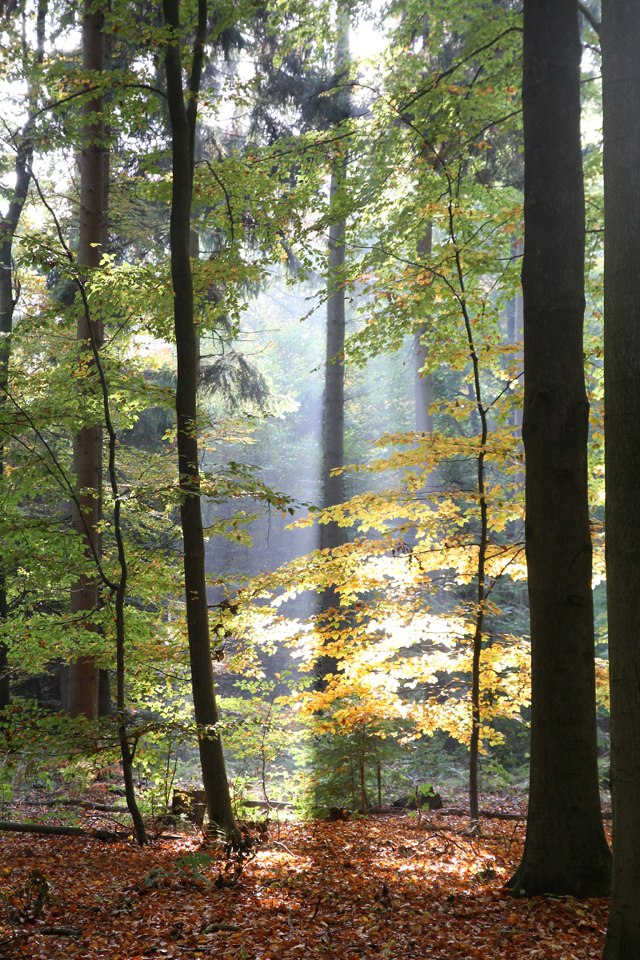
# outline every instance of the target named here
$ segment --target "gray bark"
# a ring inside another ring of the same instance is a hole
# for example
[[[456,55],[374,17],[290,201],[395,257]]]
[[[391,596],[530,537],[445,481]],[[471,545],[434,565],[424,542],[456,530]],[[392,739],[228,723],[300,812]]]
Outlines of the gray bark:
[[[325,381],[323,399],[322,449],[322,506],[326,508],[343,503],[345,499],[344,473],[332,475],[332,470],[344,467],[344,383],[345,299],[344,280],[346,219],[341,217],[330,225],[328,247],[329,258],[327,281],[329,291],[327,305],[325,364]],[[340,76],[349,65],[349,12],[346,0],[339,0],[337,7],[337,34],[335,60],[336,75]],[[330,204],[333,209],[340,203],[344,195],[348,157],[344,151],[333,159],[330,186]],[[332,521],[320,525],[320,549],[334,549],[347,541],[347,529]],[[318,659],[315,670],[318,687],[323,687],[325,676],[336,671],[336,658],[323,656]],[[340,598],[336,589],[328,587],[321,594],[319,606],[321,615],[339,607]],[[337,115],[347,116],[349,112],[349,95],[344,89],[336,95]]]
[[[433,430],[433,417],[430,411],[433,400],[433,376],[424,370],[428,357],[427,341],[429,334],[429,325],[421,324],[414,334],[414,378],[415,428],[417,432],[431,434]],[[432,253],[432,224],[428,223],[424,233],[417,245],[417,252],[421,261],[429,263]]]
[[[345,299],[344,280],[346,219],[341,217],[329,228],[329,251],[328,287],[325,366],[325,383],[323,403],[322,476],[324,508],[344,502],[344,475],[331,476],[331,471],[344,466],[344,383]],[[349,59],[349,15],[346,3],[340,0],[337,11],[337,38],[335,62],[336,74],[340,75],[346,69]],[[347,157],[345,151],[333,159],[330,189],[330,204],[333,209],[340,204],[345,188]],[[345,531],[334,523],[321,525],[320,538],[321,548],[332,548],[345,542]],[[348,95],[342,91],[337,97],[341,113],[349,114]]]
[[[587,477],[588,406],[583,369],[584,263],[584,204],[580,134],[580,46],[577,0],[524,0],[525,243],[523,269],[525,390],[523,432],[526,461],[526,545],[531,623],[532,680],[530,793],[525,850],[521,865],[509,885],[514,892],[528,895],[549,894],[577,896],[602,895],[608,892],[610,857],[602,826],[597,766],[593,610],[591,582],[592,552],[589,521]]]
[[[604,134],[605,264],[605,330],[606,538],[608,622],[611,698],[613,853],[611,903],[604,955],[605,960],[637,960],[640,956],[640,822],[638,815],[640,779],[640,516],[638,489],[640,470],[640,278],[637,260],[640,238],[640,66],[637,41],[640,34],[640,7],[636,0],[602,0],[602,50]]]

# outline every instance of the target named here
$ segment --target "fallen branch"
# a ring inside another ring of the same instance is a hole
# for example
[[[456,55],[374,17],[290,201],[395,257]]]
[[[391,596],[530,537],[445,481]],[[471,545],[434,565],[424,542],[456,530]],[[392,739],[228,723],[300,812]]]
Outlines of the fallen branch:
[[[53,807],[58,806],[79,807],[83,809],[92,810],[103,812],[128,813],[128,807],[121,805],[113,805],[93,802],[85,800],[67,799],[60,799],[48,800],[26,801],[29,806]]]
[[[522,813],[510,813],[498,811],[484,810],[479,810],[479,816],[483,819],[491,819],[515,821],[522,821],[526,820],[526,814]],[[462,808],[445,808],[438,811],[439,814],[447,816],[469,817],[469,811]]]
[[[526,813],[511,813],[498,811],[484,810],[479,810],[479,816],[483,819],[490,819],[513,821],[526,821]],[[449,816],[469,817],[469,811],[464,808],[443,808],[437,812],[442,815]],[[611,812],[604,811],[601,816],[605,820],[610,820],[612,816]]]
[[[108,842],[129,838],[129,833],[123,832],[115,832],[99,829],[87,829],[79,827],[43,824],[31,823],[23,823],[7,821],[0,821],[0,831],[8,832],[29,833],[69,836],[78,836],[98,839]]]
[[[237,805],[242,806],[255,808],[276,809],[293,809],[294,805],[293,803],[284,801],[243,799]]]

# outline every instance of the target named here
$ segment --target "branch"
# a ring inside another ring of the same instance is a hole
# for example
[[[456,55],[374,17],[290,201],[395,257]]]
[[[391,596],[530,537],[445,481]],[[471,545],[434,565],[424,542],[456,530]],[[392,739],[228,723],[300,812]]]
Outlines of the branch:
[[[479,54],[489,49],[506,36],[512,33],[522,33],[522,28],[518,26],[512,26],[501,32],[485,44],[481,45],[459,60],[449,68],[438,73],[429,79],[429,81],[410,98],[404,102],[399,110],[405,110],[414,103],[431,90],[438,86],[444,79],[451,75],[467,62],[475,57]]]
[[[600,32],[601,24],[586,3],[582,0],[578,0],[578,7],[579,11],[588,22],[599,38]]]
[[[131,834],[123,832],[116,833],[111,831],[101,829],[91,830],[79,827],[32,823],[24,823],[8,821],[0,821],[0,831],[10,832],[87,837],[112,842],[125,839]]]
[[[206,158],[204,161],[209,171],[224,194],[230,228],[232,244],[235,242],[235,237],[233,213],[230,200],[229,194],[224,183],[216,173],[211,163]]]

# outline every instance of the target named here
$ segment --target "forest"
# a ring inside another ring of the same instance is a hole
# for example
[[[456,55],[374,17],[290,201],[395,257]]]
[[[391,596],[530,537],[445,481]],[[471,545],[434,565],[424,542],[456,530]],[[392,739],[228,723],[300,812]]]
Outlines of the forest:
[[[0,957],[99,960],[217,957],[241,960],[538,958],[640,960],[640,511],[637,494],[640,458],[640,7],[630,0],[88,0],[0,0],[0,844]]]

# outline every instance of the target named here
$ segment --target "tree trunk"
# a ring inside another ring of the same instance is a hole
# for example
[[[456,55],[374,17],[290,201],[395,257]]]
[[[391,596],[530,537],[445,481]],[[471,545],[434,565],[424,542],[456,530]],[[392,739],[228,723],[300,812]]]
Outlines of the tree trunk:
[[[165,58],[168,102],[171,128],[173,174],[170,231],[171,265],[174,299],[174,319],[177,355],[177,375],[176,398],[179,483],[181,494],[180,513],[183,539],[186,609],[194,710],[198,731],[201,767],[209,817],[230,839],[237,841],[238,834],[233,815],[218,724],[219,720],[214,690],[205,576],[205,551],[201,512],[199,460],[196,407],[198,341],[194,319],[194,299],[190,253],[190,239],[195,130],[197,105],[206,33],[207,11],[206,0],[198,0],[198,32],[194,43],[188,105],[185,105],[179,39],[167,44]],[[179,36],[179,0],[163,0],[165,22]]]
[[[102,96],[98,96],[86,103],[83,109],[86,120],[81,160],[80,208],[78,267],[89,271],[98,267],[103,253],[105,237],[105,152]],[[99,423],[80,428],[73,441],[73,470],[76,478],[77,500],[73,508],[73,526],[84,541],[86,554],[93,559],[101,557],[100,523],[102,511],[102,429]],[[99,675],[95,659],[90,656],[81,656],[69,666],[69,712],[72,717],[82,715],[92,719],[98,716]],[[83,69],[87,71],[102,71],[104,64],[103,14],[95,4],[86,0],[83,21]],[[81,576],[71,593],[71,612],[86,616],[85,628],[91,630],[91,613],[100,606],[99,578],[93,574]],[[81,354],[92,351],[92,343],[99,350],[103,338],[102,322],[93,320],[86,310],[80,308],[76,334]]]
[[[524,857],[509,885],[515,894],[606,895],[609,886],[610,856],[603,831],[599,798],[596,741],[593,608],[591,581],[592,550],[590,536],[587,479],[588,403],[584,386],[583,347],[584,281],[584,205],[580,136],[580,47],[577,0],[524,0],[524,54],[525,242],[523,268],[525,389],[523,431],[526,461],[526,545],[531,623],[532,677],[532,714],[530,794]]]
[[[605,960],[636,960],[640,955],[640,820],[637,815],[640,780],[640,519],[638,488],[640,469],[640,279],[637,262],[640,226],[640,67],[637,45],[640,28],[640,6],[631,0],[604,0],[602,23],[604,139],[605,255],[605,337],[606,535],[608,626],[611,684],[611,713],[613,852],[611,905],[604,955]]]
[[[325,381],[323,401],[322,478],[322,507],[330,507],[344,502],[344,477],[342,473],[332,476],[332,470],[344,467],[344,384],[345,294],[342,278],[345,264],[345,243],[346,221],[342,219],[329,227],[329,270],[328,281],[330,292],[327,302]],[[338,546],[345,542],[345,530],[334,523],[321,525],[320,544],[322,549]],[[344,188],[345,160],[341,157],[334,161],[331,179],[330,195],[332,204],[339,200]]]
[[[480,833],[479,795],[479,761],[481,741],[480,736],[482,718],[481,689],[481,661],[485,638],[484,630],[485,606],[489,590],[486,565],[489,537],[488,514],[486,491],[486,448],[488,436],[488,410],[484,403],[480,371],[480,361],[475,341],[473,321],[469,309],[462,255],[456,229],[454,195],[450,188],[448,206],[449,233],[455,252],[455,267],[458,284],[458,297],[467,340],[468,352],[472,375],[472,382],[469,387],[470,396],[474,405],[472,426],[479,431],[479,447],[475,462],[476,470],[476,486],[478,501],[478,551],[475,578],[475,595],[474,628],[471,646],[472,657],[471,676],[471,730],[469,744],[469,791],[470,827],[473,832]]]
[[[345,499],[344,474],[332,475],[332,471],[344,467],[344,385],[345,295],[344,282],[346,219],[342,216],[332,223],[329,230],[328,250],[329,256],[327,283],[329,291],[327,302],[325,366],[322,433],[322,507],[327,508],[343,503]],[[339,0],[337,8],[335,71],[339,77],[348,67],[349,57],[349,11],[345,0]],[[330,186],[330,205],[333,211],[343,202],[345,187],[347,161],[346,146],[338,144],[337,153],[332,162]],[[320,525],[320,549],[324,550],[336,548],[346,542],[346,529],[333,521]],[[326,675],[336,672],[337,662],[335,657],[320,656],[315,668],[317,686],[322,689]],[[338,592],[330,586],[321,593],[319,608],[321,619],[339,606],[340,600]],[[335,98],[336,112],[341,119],[349,115],[350,105],[348,93],[342,90]]]
[[[8,217],[2,219],[0,226],[0,378],[0,405],[5,406],[7,389],[9,384],[10,336],[12,331],[14,307],[12,275],[12,243],[15,230]],[[10,704],[10,698],[7,650],[4,643],[0,643],[0,711]],[[2,557],[0,569],[0,623],[5,624],[8,612],[7,593],[7,582],[8,570]],[[5,472],[6,451],[3,437],[0,446],[0,478]]]
[[[34,91],[30,86],[29,93],[30,116],[23,131],[22,140],[18,147],[15,161],[13,193],[6,216],[0,216],[0,409],[5,405],[9,383],[9,372],[11,352],[11,338],[15,307],[13,275],[13,242],[28,193],[32,175],[33,149],[31,130],[36,99]],[[0,643],[0,711],[10,704],[10,694],[7,650],[5,645]],[[45,29],[47,0],[39,0],[37,8],[36,33],[36,62],[41,65],[44,55]],[[0,560],[0,623],[6,622],[8,611],[7,584],[7,570]],[[5,473],[6,452],[4,438],[0,436],[0,479]]]
[[[430,435],[433,431],[433,417],[430,411],[433,400],[433,378],[431,374],[423,371],[429,355],[426,343],[430,329],[427,324],[420,324],[414,335],[414,378],[415,428],[417,432],[421,432]],[[420,261],[429,265],[432,253],[432,224],[429,222],[417,245],[417,251]]]
[[[513,346],[514,359],[518,362],[518,373],[522,372],[523,357],[522,353],[523,325],[524,320],[522,291],[518,290],[507,306],[507,343]],[[514,404],[511,415],[510,421],[515,431],[515,436],[520,437],[522,426],[522,406]],[[511,245],[511,257],[516,258],[522,257],[523,249],[521,238],[512,240]],[[519,470],[513,476],[513,482],[524,488],[525,479],[523,470]]]

